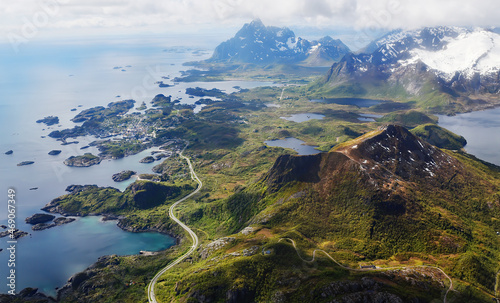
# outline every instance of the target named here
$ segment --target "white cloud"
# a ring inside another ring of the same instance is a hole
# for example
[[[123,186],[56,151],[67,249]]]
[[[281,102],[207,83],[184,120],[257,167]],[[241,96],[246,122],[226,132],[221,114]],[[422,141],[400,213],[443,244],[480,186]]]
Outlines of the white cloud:
[[[259,16],[266,24],[282,26],[299,26],[308,25],[326,27],[385,28],[409,28],[440,25],[477,26],[500,26],[498,15],[500,8],[500,0],[438,0],[260,0],[105,0],[26,0],[22,1],[10,1],[0,7],[0,35],[5,37],[9,34],[21,34],[30,22],[40,29],[56,29],[71,30],[77,28],[99,33],[99,29],[148,28],[154,27],[177,28],[188,26],[236,26]]]

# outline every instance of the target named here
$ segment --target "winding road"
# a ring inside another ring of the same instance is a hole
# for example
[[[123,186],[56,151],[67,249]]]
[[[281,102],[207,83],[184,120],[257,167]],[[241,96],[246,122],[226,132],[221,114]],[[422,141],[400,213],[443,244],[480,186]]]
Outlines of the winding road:
[[[447,303],[447,296],[450,291],[453,290],[453,284],[452,280],[441,268],[433,266],[424,265],[416,266],[397,267],[377,268],[373,268],[375,269],[369,268],[359,269],[348,267],[343,265],[333,258],[330,254],[323,250],[317,249],[313,250],[313,256],[311,260],[306,260],[301,257],[297,248],[294,240],[289,238],[283,238],[278,241],[279,243],[283,240],[287,240],[291,242],[293,246],[296,251],[298,256],[301,260],[305,262],[310,263],[314,262],[316,258],[316,252],[322,252],[330,259],[340,267],[347,270],[352,271],[356,271],[360,272],[365,271],[374,271],[393,270],[397,269],[420,268],[430,268],[435,269],[441,272],[449,281],[450,285],[446,292],[444,296],[443,303]]]
[[[155,292],[155,287],[158,280],[165,272],[181,262],[190,255],[197,249],[199,243],[199,239],[192,229],[179,220],[174,214],[175,207],[179,204],[190,198],[201,190],[203,184],[196,174],[189,158],[183,155],[184,150],[189,146],[187,144],[179,154],[179,156],[188,162],[191,178],[198,183],[197,189],[188,195],[172,204],[169,210],[169,215],[173,221],[177,223],[191,236],[193,243],[189,250],[162,269],[156,274],[150,282],[147,290],[149,303],[157,303]],[[364,269],[358,269],[345,266],[340,263],[324,250],[316,249],[313,252],[312,260],[306,260],[301,257],[297,248],[294,240],[289,238],[283,238],[278,241],[287,240],[291,242],[300,259],[305,262],[310,263],[315,261],[317,252],[322,252],[330,259],[340,267],[347,270],[354,271],[375,271],[398,269],[402,269],[422,267],[431,268],[438,270],[449,280],[450,285],[444,296],[443,302],[446,303],[448,294],[453,288],[453,283],[451,278],[440,268],[433,266],[422,265],[420,266],[394,267],[371,269],[370,268]]]
[[[193,243],[189,250],[184,254],[179,257],[162,269],[156,274],[150,282],[147,290],[149,303],[159,303],[156,299],[155,291],[155,287],[158,280],[164,273],[182,261],[194,252],[198,246],[199,240],[196,234],[186,225],[179,220],[174,214],[174,208],[179,204],[190,198],[201,190],[203,184],[196,174],[191,163],[190,159],[182,154],[187,147],[187,145],[179,154],[180,157],[187,161],[190,170],[191,178],[196,181],[198,185],[197,189],[188,195],[172,204],[169,210],[169,215],[171,219],[177,223],[191,236]]]

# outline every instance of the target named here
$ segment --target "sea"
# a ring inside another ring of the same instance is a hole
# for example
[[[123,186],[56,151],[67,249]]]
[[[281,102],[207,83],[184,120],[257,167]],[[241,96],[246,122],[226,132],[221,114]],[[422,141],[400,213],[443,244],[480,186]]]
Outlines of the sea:
[[[103,106],[118,100],[135,99],[137,107],[144,101],[148,105],[156,94],[170,95],[183,103],[194,104],[195,100],[184,94],[187,87],[217,88],[230,93],[238,88],[250,88],[273,84],[266,82],[232,81],[205,83],[174,83],[173,79],[189,68],[182,63],[206,59],[210,56],[220,38],[195,33],[188,37],[173,34],[143,37],[118,37],[97,39],[53,41],[33,41],[21,46],[17,52],[8,45],[0,45],[0,198],[0,225],[7,224],[9,189],[14,191],[16,227],[30,234],[19,239],[15,245],[16,293],[26,287],[35,287],[46,294],[55,296],[57,287],[62,287],[72,275],[83,270],[96,261],[100,256],[113,254],[122,255],[138,254],[140,250],[155,251],[166,249],[175,244],[174,238],[157,233],[132,233],[123,231],[116,226],[116,221],[103,222],[100,217],[77,218],[76,222],[42,231],[32,231],[25,221],[27,217],[40,212],[40,208],[55,198],[66,193],[66,186],[74,184],[95,184],[99,186],[113,186],[123,191],[134,179],[120,183],[114,182],[110,176],[123,170],[133,170],[139,173],[150,173],[153,166],[159,163],[143,164],[138,161],[152,152],[155,148],[118,160],[105,160],[99,165],[86,168],[68,167],[62,163],[66,158],[90,152],[97,154],[96,148],[80,149],[96,139],[92,137],[81,137],[74,139],[80,143],[62,146],[60,142],[47,136],[51,131],[73,127],[77,125],[69,120],[82,110],[96,106]],[[9,238],[0,238],[0,293],[6,293],[10,289],[7,284],[10,268]],[[35,122],[47,116],[59,116],[60,123],[51,127]],[[160,89],[157,80],[174,86]],[[58,149],[63,151],[57,156],[48,155],[49,151]],[[32,165],[16,166],[23,161],[35,161]],[[3,154],[10,150],[14,151],[12,155]]]

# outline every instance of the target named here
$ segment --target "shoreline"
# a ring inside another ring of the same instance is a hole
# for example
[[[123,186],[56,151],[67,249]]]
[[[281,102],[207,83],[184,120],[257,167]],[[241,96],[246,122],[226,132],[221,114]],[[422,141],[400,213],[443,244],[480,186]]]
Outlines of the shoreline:
[[[148,227],[143,229],[134,229],[120,223],[123,216],[113,215],[115,214],[96,213],[84,215],[79,213],[74,213],[70,214],[68,213],[47,211],[52,214],[58,214],[62,216],[82,218],[87,217],[100,217],[99,222],[116,221],[116,226],[125,232],[136,233],[158,233],[169,237],[175,240],[173,245],[163,249],[147,252],[152,252],[157,254],[168,250],[179,245],[183,238],[167,230],[152,227]],[[36,289],[38,291],[35,293],[43,298],[46,298],[55,302],[59,302],[59,292],[64,290],[67,287],[71,287],[71,281],[77,274],[83,273],[96,267],[98,263],[109,258],[114,256],[125,257],[135,256],[146,257],[150,256],[147,254],[142,254],[141,251],[139,253],[122,255],[112,254],[102,255],[98,257],[96,261],[92,263],[83,270],[74,273],[69,277],[64,285],[55,287],[56,297],[50,295],[38,290],[39,289],[28,286],[18,292],[15,296],[15,298],[23,298],[21,293]],[[5,293],[0,293],[0,299],[2,295],[9,295]]]

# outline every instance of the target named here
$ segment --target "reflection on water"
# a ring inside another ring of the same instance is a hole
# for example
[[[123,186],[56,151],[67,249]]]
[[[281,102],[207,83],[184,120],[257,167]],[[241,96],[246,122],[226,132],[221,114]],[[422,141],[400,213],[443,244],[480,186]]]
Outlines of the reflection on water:
[[[316,149],[314,149],[318,146],[313,146],[305,145],[305,142],[301,140],[291,137],[279,140],[270,140],[263,142],[269,146],[274,147],[279,147],[292,149],[296,151],[299,155],[310,155],[319,153],[322,152]]]

